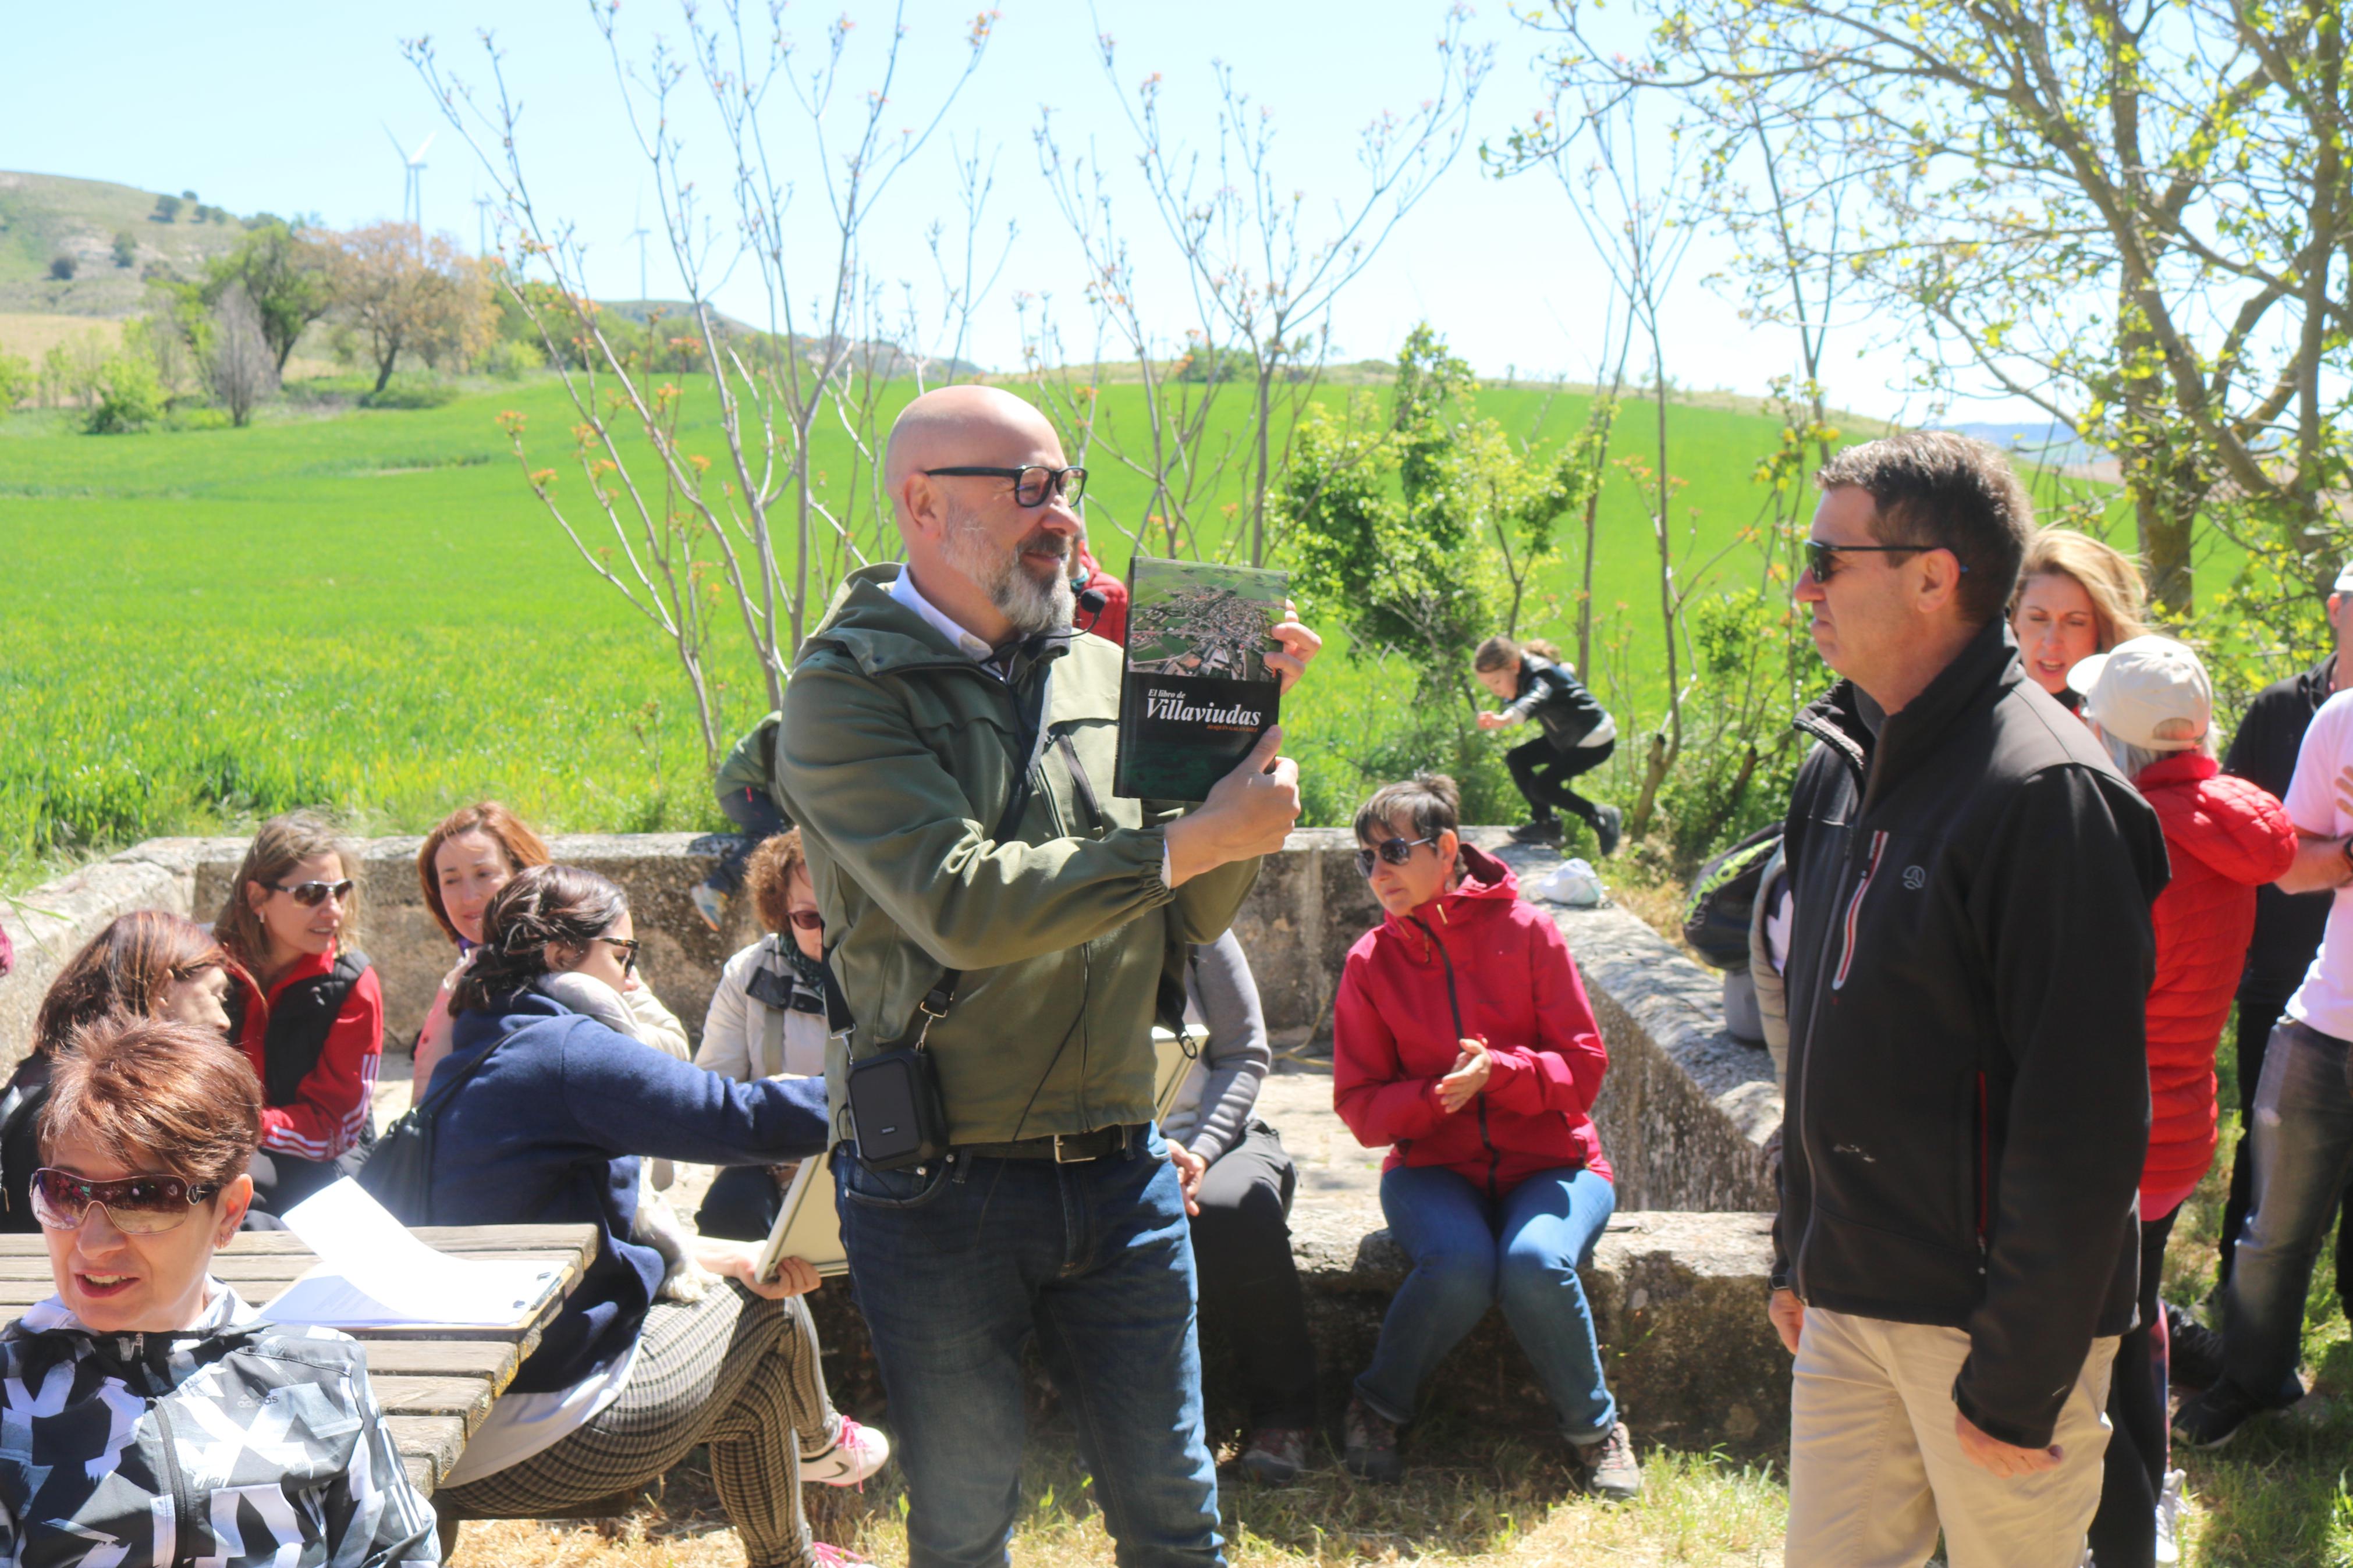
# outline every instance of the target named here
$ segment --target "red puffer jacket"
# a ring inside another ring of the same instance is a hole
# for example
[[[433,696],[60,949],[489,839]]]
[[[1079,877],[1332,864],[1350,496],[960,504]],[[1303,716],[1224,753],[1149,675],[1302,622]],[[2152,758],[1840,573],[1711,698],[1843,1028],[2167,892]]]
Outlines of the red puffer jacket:
[[[2146,1016],[2153,1120],[2141,1186],[2143,1217],[2158,1218],[2185,1198],[2207,1171],[2217,1145],[2215,1051],[2240,977],[2255,915],[2255,889],[2284,875],[2295,859],[2298,837],[2279,800],[2245,780],[2221,774],[2214,758],[2189,752],[2154,763],[2133,782],[2159,816],[2171,865],[2171,879],[2153,905],[2157,967]]]
[[[1462,884],[1403,918],[1391,915],[1351,947],[1335,1005],[1335,1095],[1337,1111],[1365,1146],[1394,1145],[1384,1168],[1443,1166],[1481,1183],[1498,1196],[1538,1171],[1582,1166],[1607,1179],[1612,1174],[1588,1114],[1607,1069],[1607,1052],[1565,940],[1550,918],[1519,898],[1512,870],[1482,851],[1465,847]],[[1451,1116],[1442,1110],[1436,1087],[1458,1058],[1457,1037],[1483,1037],[1492,1054],[1491,1076],[1478,1099]]]

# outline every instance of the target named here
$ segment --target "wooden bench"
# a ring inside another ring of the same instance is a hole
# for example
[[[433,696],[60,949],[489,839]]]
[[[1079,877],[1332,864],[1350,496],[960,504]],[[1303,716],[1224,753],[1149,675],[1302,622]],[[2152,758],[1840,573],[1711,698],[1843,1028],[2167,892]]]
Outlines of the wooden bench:
[[[525,1259],[563,1268],[562,1292],[549,1297],[528,1320],[496,1327],[438,1326],[361,1329],[373,1389],[412,1480],[429,1496],[458,1458],[596,1256],[598,1233],[593,1225],[558,1225],[421,1227],[414,1233],[427,1244],[447,1253],[480,1258]],[[266,1315],[269,1300],[313,1265],[316,1258],[290,1232],[241,1232],[215,1256],[213,1273]],[[40,1235],[0,1235],[0,1321],[9,1321],[56,1292],[44,1240]]]

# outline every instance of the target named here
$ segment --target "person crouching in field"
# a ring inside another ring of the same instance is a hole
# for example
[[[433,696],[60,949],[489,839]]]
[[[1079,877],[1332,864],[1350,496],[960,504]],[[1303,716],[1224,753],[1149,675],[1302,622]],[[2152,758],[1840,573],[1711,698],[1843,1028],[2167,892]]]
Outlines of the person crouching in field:
[[[269,819],[257,831],[215,922],[215,937],[243,971],[228,997],[229,1040],[242,1049],[264,1089],[260,1140],[253,1168],[256,1209],[278,1215],[347,1173],[353,1150],[373,1141],[372,1098],[382,1054],[383,1003],[380,984],[367,956],[352,943],[349,927],[356,923],[357,864],[329,823],[305,813],[291,813]]]
[[[2088,1538],[2099,1568],[2132,1568],[2179,1560],[2173,1535],[2182,1475],[2168,1465],[2168,1336],[2159,1292],[2167,1241],[2181,1205],[2210,1168],[2218,1143],[2215,1057],[2255,917],[2255,889],[2284,875],[2296,859],[2296,831],[2279,800],[2245,780],[2222,775],[2211,751],[2211,683],[2194,652],[2170,638],[2144,635],[2078,661],[2068,674],[2087,719],[2121,772],[2158,812],[2173,874],[2153,905],[2157,974],[2148,996],[2146,1029],[2152,1122],[2140,1184],[2141,1231],[2137,1327],[2121,1337],[2106,1406],[2113,1431],[2104,1460],[2103,1489]]]
[[[1622,815],[1618,807],[1591,802],[1567,786],[1568,781],[1604,764],[1614,752],[1616,729],[1613,718],[1581,683],[1549,642],[1495,636],[1482,643],[1474,655],[1474,670],[1482,685],[1508,705],[1499,711],[1478,716],[1482,730],[1497,730],[1535,719],[1544,733],[1506,752],[1506,764],[1532,811],[1532,819],[1512,831],[1515,841],[1557,845],[1562,838],[1555,810],[1564,808],[1586,822],[1594,833],[1599,854],[1611,855],[1619,842]]]
[[[1345,1463],[1368,1479],[1400,1476],[1396,1429],[1411,1419],[1422,1383],[1446,1354],[1497,1302],[1536,1371],[1588,1490],[1619,1500],[1640,1494],[1641,1469],[1606,1382],[1579,1275],[1615,1206],[1611,1173],[1588,1114],[1608,1065],[1607,1052],[1565,941],[1551,920],[1520,898],[1510,868],[1458,838],[1459,791],[1446,775],[1425,774],[1379,789],[1356,814],[1357,861],[1387,918],[1349,950],[1335,1004],[1334,1082],[1336,1111],[1366,1147],[1391,1146],[1380,1184],[1384,1215],[1414,1265],[1388,1311],[1372,1364],[1359,1378],[1345,1419]]]

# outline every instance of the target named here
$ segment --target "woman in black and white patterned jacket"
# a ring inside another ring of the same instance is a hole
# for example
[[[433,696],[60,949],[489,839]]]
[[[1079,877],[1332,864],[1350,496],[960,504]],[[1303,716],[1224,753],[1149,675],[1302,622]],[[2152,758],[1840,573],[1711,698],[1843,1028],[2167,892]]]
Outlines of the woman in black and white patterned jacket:
[[[252,1196],[246,1169],[259,1138],[260,1091],[244,1058],[208,1031],[146,1020],[110,1020],[86,1030],[58,1058],[41,1125],[42,1164],[31,1187],[58,1290],[0,1335],[0,1564],[26,1568],[187,1563],[388,1568],[439,1563],[433,1511],[409,1481],[371,1393],[360,1345],[333,1331],[269,1324],[209,1272],[214,1250],[234,1235]]]

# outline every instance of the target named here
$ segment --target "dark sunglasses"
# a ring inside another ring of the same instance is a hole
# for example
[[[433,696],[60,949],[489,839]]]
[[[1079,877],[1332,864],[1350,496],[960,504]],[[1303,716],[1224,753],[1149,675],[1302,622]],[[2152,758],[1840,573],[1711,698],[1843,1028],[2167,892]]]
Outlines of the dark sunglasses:
[[[1066,505],[1075,508],[1082,499],[1088,472],[1082,466],[1055,468],[1036,465],[1016,468],[976,466],[961,466],[929,468],[921,471],[933,477],[991,477],[1013,479],[1013,492],[1018,503],[1028,509],[1044,506],[1050,498],[1059,493]]]
[[[622,972],[626,975],[632,973],[638,961],[640,943],[637,939],[618,939],[607,936],[600,936],[593,939],[620,949]]]
[[[185,1222],[195,1206],[220,1192],[218,1184],[193,1184],[174,1175],[143,1175],[108,1181],[91,1181],[56,1168],[38,1168],[30,1178],[31,1203],[36,1218],[44,1228],[65,1231],[78,1230],[92,1205],[103,1207],[113,1228],[125,1235],[152,1235],[174,1230]]]
[[[791,911],[788,917],[791,924],[796,928],[807,931],[822,931],[824,922],[821,913],[813,910],[798,910]]]
[[[1840,544],[1810,539],[1803,542],[1808,557],[1808,566],[1817,584],[1827,584],[1837,574],[1840,555],[1857,553],[1877,553],[1894,555],[1907,555],[1918,553],[1934,547],[1917,546],[1868,546]],[[1956,562],[1958,570],[1965,574],[1968,569],[1968,564]]]
[[[270,883],[274,890],[288,894],[299,904],[304,907],[315,907],[331,898],[340,901],[347,900],[355,888],[353,881],[348,879],[334,882],[313,880],[293,885]]]
[[[1392,837],[1371,848],[1359,848],[1356,853],[1356,862],[1361,876],[1369,879],[1376,866],[1376,858],[1391,865],[1402,866],[1408,863],[1415,847],[1435,844],[1438,837],[1432,836],[1409,841],[1399,837]]]

